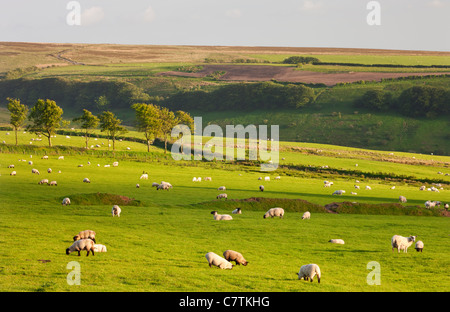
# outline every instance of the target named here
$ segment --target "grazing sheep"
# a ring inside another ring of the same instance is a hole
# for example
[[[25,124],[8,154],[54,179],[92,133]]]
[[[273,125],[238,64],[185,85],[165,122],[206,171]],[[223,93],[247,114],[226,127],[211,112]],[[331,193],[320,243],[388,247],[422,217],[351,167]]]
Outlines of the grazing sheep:
[[[12,176],[16,176],[16,171],[13,171],[9,174]]]
[[[302,220],[305,219],[310,219],[310,215],[311,215],[309,211],[306,211],[302,216]]]
[[[204,180],[207,181],[212,181],[212,178],[210,177],[205,177]]]
[[[327,242],[338,244],[345,244],[344,240],[340,239],[331,239]]]
[[[47,171],[47,173],[52,173],[52,169],[50,168],[48,168]]]
[[[118,162],[113,162],[113,167],[117,167],[118,166]]]
[[[163,184],[170,188],[174,188],[173,187],[169,182],[162,181],[160,184],[160,185],[164,185]]]
[[[275,177],[275,180],[280,180],[281,178],[282,177],[279,176]]]
[[[62,201],[62,205],[64,206],[72,204],[71,203],[70,199],[66,197],[66,199],[65,197]]]
[[[224,214],[222,215],[218,214],[217,211],[213,211],[210,213],[214,215],[214,220],[231,220],[233,219],[232,216]]]
[[[44,159],[48,159],[48,155],[45,155],[41,158]]]
[[[194,182],[198,182],[197,178],[195,177],[193,177],[192,181]]]
[[[116,216],[120,217],[121,209],[118,205],[114,205],[112,208],[112,215],[113,217]]]
[[[43,179],[39,181],[38,184],[41,184],[39,185],[44,184],[48,184],[49,182],[49,180],[47,179]]]
[[[140,188],[140,185],[138,184],[136,184],[136,188]]]
[[[147,180],[148,178],[148,174],[145,173],[141,175],[140,178],[140,179],[144,179]]]
[[[60,156],[59,155],[58,160],[64,160],[64,156]]]
[[[153,182],[152,185],[152,187],[158,187],[159,185],[159,183]]]
[[[265,213],[263,217],[264,219],[270,217],[272,218],[275,217],[283,218],[284,216],[284,210],[283,208],[275,207],[277,208],[272,208],[270,209]]]
[[[406,203],[407,201],[406,197],[404,196],[399,196],[399,201],[402,203]]]
[[[234,267],[233,266],[230,262],[214,253],[215,252],[208,252],[205,256],[205,257],[207,260],[210,267],[213,265],[218,267],[221,269],[231,269]]]
[[[316,264],[308,264],[306,265],[301,266],[300,271],[296,274],[298,275],[298,279],[302,279],[302,278],[307,281],[308,279],[312,282],[313,282],[313,278],[317,275],[317,279],[319,284],[320,283],[321,273],[319,266]]]
[[[80,256],[80,251],[82,250],[86,250],[87,252],[87,256],[89,256],[89,252],[92,252],[92,255],[94,255],[94,241],[90,239],[82,239],[74,242],[70,247],[66,249],[66,254],[68,255],[72,252],[76,251],[78,252],[78,256]]]
[[[259,177],[258,180],[262,180],[262,177]]]
[[[395,189],[395,186],[393,186],[389,189],[393,189],[391,190]]]
[[[445,204],[444,207],[447,211],[449,207],[449,204]]]
[[[40,172],[36,169],[32,169],[32,173],[34,174],[38,174],[39,176]]]
[[[84,178],[83,181],[85,183],[91,183],[91,182],[88,178]]]
[[[15,168],[15,165],[12,164],[7,167],[9,168]]]
[[[221,186],[217,189],[222,191],[226,190],[226,187],[225,186]]]
[[[263,179],[266,181],[270,181],[270,177],[268,176],[267,176]]]
[[[29,165],[33,165],[33,162],[31,161],[28,162]]]
[[[57,181],[51,181],[47,184],[50,186],[57,186]]]
[[[351,195],[357,195],[357,193],[355,192],[351,192]]]
[[[360,189],[360,186],[358,185],[354,185],[355,189]]]
[[[94,244],[94,251],[97,252],[107,252],[107,249],[105,245],[99,244]]]
[[[426,188],[426,186],[422,185],[419,189],[420,191],[424,191]]]
[[[407,253],[407,249],[414,241],[415,243],[416,236],[405,237],[397,235],[394,235],[391,240],[392,250],[393,252],[396,247],[398,251],[400,254],[400,250],[402,250],[406,253]]]
[[[367,190],[371,190],[371,187],[370,186],[366,186],[365,189]]]
[[[227,199],[227,194],[226,193],[222,193],[222,194],[217,195],[216,199],[220,199],[224,198]]]
[[[422,252],[424,245],[425,244],[421,241],[417,241],[415,245],[415,248],[417,252]]]
[[[242,208],[237,208],[231,212],[234,214],[242,214],[241,209]]]
[[[260,191],[264,191],[264,186],[262,185],[260,185],[259,188]]]
[[[167,190],[167,192],[170,188],[170,186],[166,184],[159,184],[156,188],[156,190],[161,190],[159,189],[163,190]]]
[[[344,191],[346,190],[337,190],[335,191],[334,191],[332,195],[341,195],[346,192]]]
[[[73,240],[76,241],[83,239],[90,239],[95,243],[96,243],[95,236],[96,236],[96,232],[91,230],[83,230],[85,231],[80,231],[78,234],[73,237]]]
[[[236,265],[240,265],[241,264],[245,266],[247,266],[248,263],[242,255],[241,253],[231,250],[227,250],[223,253],[223,257],[229,262],[234,261]]]
[[[436,206],[436,202],[428,200],[428,201],[425,202],[425,206],[427,209],[434,208]]]

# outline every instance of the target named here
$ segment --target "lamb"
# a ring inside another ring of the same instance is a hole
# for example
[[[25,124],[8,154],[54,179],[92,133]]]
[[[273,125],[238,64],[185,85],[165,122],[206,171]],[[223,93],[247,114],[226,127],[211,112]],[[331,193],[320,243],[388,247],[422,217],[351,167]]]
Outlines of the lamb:
[[[415,248],[417,252],[422,252],[424,245],[422,241],[417,241],[415,245]]]
[[[241,253],[231,250],[227,250],[223,253],[223,257],[229,262],[234,261],[236,265],[240,265],[241,264],[245,266],[247,266],[248,263],[242,255]]]
[[[402,203],[406,203],[407,201],[406,197],[404,196],[399,196],[399,201]]]
[[[96,236],[96,232],[91,230],[85,230],[80,232],[72,238],[74,239],[72,240],[77,241],[83,239],[90,239],[95,243],[96,243],[95,236]]]
[[[227,194],[226,193],[222,193],[222,194],[217,195],[216,199],[220,199],[224,198],[227,199]]]
[[[272,208],[270,209],[265,213],[263,217],[264,219],[270,217],[272,218],[275,217],[283,218],[284,216],[284,210],[283,208],[275,207],[277,208]]]
[[[300,271],[296,274],[298,275],[298,279],[302,279],[302,278],[307,281],[309,279],[312,283],[313,281],[313,277],[317,275],[317,279],[319,284],[320,283],[321,273],[319,266],[316,264],[308,264],[306,265],[301,266]]]
[[[57,186],[57,181],[51,181],[47,184],[50,186]]]
[[[221,269],[232,269],[233,267],[234,266],[230,262],[214,253],[215,252],[208,252],[205,256],[205,257],[207,260],[210,267],[213,265],[218,267]]]
[[[264,186],[262,185],[260,185],[259,188],[260,191],[264,191]]]
[[[40,174],[38,170],[36,169],[32,169],[32,173],[34,174],[38,174],[39,175]]]
[[[415,243],[416,236],[405,237],[397,235],[394,235],[391,240],[392,250],[393,252],[396,247],[398,251],[400,254],[400,250],[402,250],[406,253],[407,253],[407,249],[414,241]]]
[[[92,255],[94,255],[94,241],[90,239],[82,239],[74,242],[70,247],[66,249],[66,254],[68,255],[72,252],[76,251],[78,252],[78,256],[80,256],[80,252],[81,250],[85,250],[87,251],[87,255],[85,256],[89,256],[89,252],[92,252]]]
[[[344,191],[346,190],[337,190],[335,191],[334,191],[332,195],[341,195],[346,192]]]
[[[112,208],[112,215],[113,217],[116,216],[120,217],[121,209],[118,205],[114,205]]]
[[[48,184],[49,182],[49,180],[47,179],[43,179],[39,181],[38,184],[41,184],[39,185],[44,184]]]
[[[88,179],[90,178],[84,178],[83,181],[85,183],[90,183],[92,182]]]
[[[231,212],[234,214],[242,214],[241,209],[242,208],[237,208]]]
[[[226,187],[225,186],[221,186],[217,189],[222,191],[226,190]]]
[[[66,198],[63,199],[62,204],[64,206],[72,204],[71,203],[70,199],[66,197]]]
[[[345,244],[344,240],[340,239],[331,239],[327,242],[338,244]]]
[[[95,252],[107,252],[107,249],[105,245],[99,244],[94,244],[94,248],[93,246]]]
[[[310,213],[311,212],[307,211],[303,214],[302,219],[302,220],[305,219],[310,219]]]
[[[147,180],[148,178],[148,174],[145,173],[141,175],[140,178],[140,179],[144,179]]]
[[[213,211],[210,213],[214,215],[214,220],[231,220],[233,219],[232,216],[224,214],[222,215],[217,213],[217,211]]]

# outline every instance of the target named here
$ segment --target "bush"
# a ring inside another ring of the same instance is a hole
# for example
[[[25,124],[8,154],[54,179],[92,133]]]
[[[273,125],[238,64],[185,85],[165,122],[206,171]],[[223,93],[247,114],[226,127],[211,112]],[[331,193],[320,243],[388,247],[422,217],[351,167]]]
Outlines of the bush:
[[[287,58],[284,60],[283,61],[284,64],[305,64],[318,63],[320,62],[319,59],[312,57],[294,56],[290,56],[292,57]]]

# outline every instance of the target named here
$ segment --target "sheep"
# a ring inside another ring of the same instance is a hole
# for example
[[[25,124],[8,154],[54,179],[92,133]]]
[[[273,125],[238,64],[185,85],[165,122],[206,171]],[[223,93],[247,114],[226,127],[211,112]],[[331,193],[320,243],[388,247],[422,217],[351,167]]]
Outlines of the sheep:
[[[50,186],[57,186],[57,181],[51,181],[47,184]]]
[[[29,165],[33,165],[33,162],[31,161],[28,162]]]
[[[59,155],[58,160],[64,160],[64,156],[60,156]]]
[[[360,189],[360,186],[358,185],[354,185],[355,190],[356,189]]]
[[[198,181],[196,177],[193,177],[192,181],[195,182],[197,182]]]
[[[426,186],[422,185],[419,189],[420,191],[424,191],[426,188]]]
[[[170,187],[168,186],[170,185],[164,184],[158,184],[158,187],[157,185],[156,190],[161,190],[159,189],[163,190],[167,190],[168,191]]]
[[[284,210],[283,208],[275,207],[277,208],[272,208],[270,209],[265,213],[263,217],[264,219],[270,217],[272,218],[275,217],[283,218],[284,216]]]
[[[113,217],[116,216],[120,217],[121,209],[118,205],[114,205],[112,208],[112,215]]]
[[[83,181],[85,183],[90,183],[92,182],[88,179],[90,178],[84,178]]]
[[[165,185],[169,188],[173,188],[173,186],[168,182],[163,181],[159,184],[161,185]]]
[[[47,171],[47,173],[52,173],[52,169],[50,168],[48,168]]]
[[[307,281],[308,279],[312,282],[313,282],[313,278],[317,275],[317,279],[319,284],[320,283],[321,273],[319,266],[316,264],[308,264],[306,265],[301,266],[300,271],[296,274],[298,275],[298,279],[302,279],[302,278]]]
[[[425,244],[421,241],[417,241],[415,245],[415,248],[417,252],[422,252],[424,245]]]
[[[427,209],[432,208],[434,208],[436,206],[436,202],[428,200],[428,201],[425,202],[425,206]]]
[[[221,186],[217,189],[221,191],[222,191],[226,190],[226,187],[225,186]]]
[[[12,176],[16,176],[16,171],[13,171],[9,174]]]
[[[449,204],[445,204],[444,207],[447,211],[449,207]]]
[[[214,220],[231,220],[233,219],[232,216],[224,214],[222,215],[218,214],[217,211],[211,211],[211,214],[215,215],[214,216]]]
[[[49,182],[49,180],[47,179],[43,179],[38,182],[39,185],[44,184],[48,184]]]
[[[234,266],[230,262],[214,253],[215,252],[208,252],[205,256],[205,257],[207,260],[210,268],[213,265],[218,267],[221,269],[232,269],[233,267]]]
[[[140,178],[140,179],[144,179],[147,180],[148,178],[148,174],[145,173],[141,175]]]
[[[267,176],[263,179],[266,181],[270,181],[270,177],[268,176]]]
[[[31,172],[34,174],[38,174],[39,176],[40,172],[38,170],[33,168]]]
[[[64,206],[72,204],[71,203],[70,199],[67,197],[62,200],[62,205]]]
[[[48,155],[45,155],[41,158],[44,159],[48,159]]]
[[[397,235],[394,235],[391,239],[392,250],[393,252],[396,247],[398,251],[399,254],[400,252],[400,250],[402,250],[406,253],[407,253],[407,249],[414,241],[415,243],[416,236],[405,237]]]
[[[223,257],[229,262],[234,261],[236,265],[240,265],[241,264],[245,266],[247,266],[248,263],[242,255],[241,253],[231,250],[227,250],[223,253]]]
[[[346,192],[344,191],[346,190],[337,190],[335,191],[334,191],[332,195],[341,195]]]
[[[344,240],[340,239],[331,239],[327,242],[338,244],[345,244]]]
[[[351,195],[357,195],[357,193],[355,192],[351,192]]]
[[[113,162],[113,167],[117,167],[118,166],[118,162]]]
[[[12,164],[7,167],[9,168],[15,168],[15,165]]]
[[[365,189],[367,190],[371,190],[371,187],[370,186],[366,186]]]
[[[107,252],[107,249],[105,245],[99,244],[94,244],[94,251],[97,252]]]
[[[324,187],[331,187],[332,184],[333,186],[333,182],[331,182],[325,181],[324,183]]]
[[[389,189],[393,189],[391,190],[395,189],[395,186],[393,186]]]
[[[73,238],[74,241],[77,241],[81,239],[91,239],[95,244],[96,242],[95,238],[96,236],[96,232],[91,230],[83,230],[85,231],[81,231],[76,235]]]
[[[262,177],[259,177],[258,180],[262,180]]]
[[[399,196],[399,201],[402,203],[406,203],[407,201],[406,197],[404,196]]]
[[[204,180],[207,181],[212,181],[212,178],[210,177],[205,177]]]
[[[233,210],[232,213],[235,214],[242,214],[241,208],[237,208]]]
[[[136,184],[136,188],[140,188],[140,185],[138,184]]]
[[[260,185],[259,188],[260,191],[264,191],[264,186],[262,185]]]
[[[217,195],[216,199],[220,199],[224,198],[227,199],[227,194],[226,193],[222,193],[222,194]]]
[[[307,211],[302,215],[302,220],[305,219],[310,219],[310,213],[311,212]]]
[[[152,185],[152,187],[158,187],[159,185],[159,183],[153,182]]]
[[[275,177],[275,180],[280,180],[281,178],[282,177],[279,176]]]
[[[89,256],[89,252],[92,252],[92,255],[94,255],[94,241],[90,239],[82,239],[74,242],[70,247],[66,249],[66,254],[68,255],[72,252],[76,251],[78,252],[78,256],[80,256],[80,251],[82,250],[86,250],[87,252],[87,256]]]

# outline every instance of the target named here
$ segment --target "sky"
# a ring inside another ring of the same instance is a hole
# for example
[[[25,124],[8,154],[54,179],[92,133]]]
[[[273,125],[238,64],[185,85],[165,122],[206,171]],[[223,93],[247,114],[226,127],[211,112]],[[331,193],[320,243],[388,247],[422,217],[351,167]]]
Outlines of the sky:
[[[0,41],[62,43],[103,43],[126,44],[175,45],[243,46],[315,47],[358,48],[439,51],[450,51],[450,0],[276,0],[126,0],[0,0]]]

